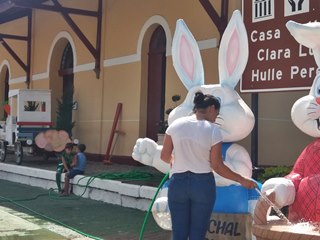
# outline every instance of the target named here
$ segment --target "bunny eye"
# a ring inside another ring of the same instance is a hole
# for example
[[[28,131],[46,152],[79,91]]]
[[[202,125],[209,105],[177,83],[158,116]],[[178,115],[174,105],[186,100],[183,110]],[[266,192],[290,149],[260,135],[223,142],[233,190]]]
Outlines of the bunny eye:
[[[314,91],[315,97],[320,97],[320,74],[315,80]]]
[[[320,86],[317,86],[315,89],[315,97],[316,97],[320,96]]]

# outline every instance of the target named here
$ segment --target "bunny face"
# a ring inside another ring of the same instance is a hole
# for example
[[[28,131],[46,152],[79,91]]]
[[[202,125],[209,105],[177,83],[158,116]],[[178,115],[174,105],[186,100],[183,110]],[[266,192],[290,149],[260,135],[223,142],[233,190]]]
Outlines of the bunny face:
[[[175,34],[173,40],[172,52],[173,64],[180,79],[188,90],[188,93],[184,102],[171,112],[168,119],[170,125],[175,119],[192,114],[194,96],[197,91],[201,91],[205,94],[212,94],[220,99],[221,107],[219,116],[217,118],[216,122],[221,128],[224,142],[231,142],[240,140],[246,137],[251,131],[254,125],[254,116],[251,110],[245,103],[234,89],[239,81],[244,70],[248,59],[248,43],[247,34],[239,11],[235,11],[222,38],[219,53],[219,76],[220,84],[204,85],[204,72],[199,48],[195,39],[182,20],[178,20]]]
[[[193,100],[194,96],[197,91],[201,91],[205,94],[210,94],[216,96],[220,101],[221,105],[220,112],[215,122],[220,126],[223,137],[224,142],[231,142],[240,140],[246,137],[251,132],[254,125],[254,116],[251,110],[241,98],[235,90],[227,87],[223,87],[219,84],[212,85],[203,85],[199,87],[195,87],[189,91],[184,102],[170,113],[168,120],[170,125],[175,119],[193,114]]]
[[[244,138],[249,135],[253,128],[255,122],[253,114],[251,110],[241,98],[235,90],[226,88],[219,88],[213,90],[211,94],[221,99],[221,108],[219,116],[217,118],[216,122],[220,127],[224,142],[231,142],[240,140]]]
[[[294,104],[291,110],[291,116],[294,123],[300,130],[309,135],[313,137],[320,137],[320,71],[318,70],[317,74],[313,82],[312,86],[310,90],[309,95],[303,97],[297,100]],[[303,45],[312,49],[314,57],[319,69],[320,65],[320,22],[315,22],[304,24],[300,24],[293,21],[289,21],[286,25],[291,34],[296,40],[299,43]]]
[[[297,100],[293,106],[291,112],[291,116],[294,123],[300,130],[309,135],[313,137],[320,137],[320,72],[316,77],[311,88],[309,95],[303,97]]]

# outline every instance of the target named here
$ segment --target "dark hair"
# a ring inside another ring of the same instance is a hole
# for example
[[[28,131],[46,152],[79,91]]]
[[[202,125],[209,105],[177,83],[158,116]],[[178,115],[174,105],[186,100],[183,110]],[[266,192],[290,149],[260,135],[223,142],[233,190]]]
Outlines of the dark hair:
[[[219,110],[220,108],[220,103],[218,99],[214,96],[210,94],[203,94],[203,93],[199,91],[195,93],[194,102],[193,100],[194,106],[193,111],[195,112],[196,110],[201,109],[205,109],[210,106],[214,105],[215,107],[215,109]]]
[[[71,151],[73,147],[73,143],[68,143],[65,145],[65,149],[70,149]]]
[[[84,152],[86,149],[86,145],[84,144],[80,144],[77,146],[80,151],[80,152]]]

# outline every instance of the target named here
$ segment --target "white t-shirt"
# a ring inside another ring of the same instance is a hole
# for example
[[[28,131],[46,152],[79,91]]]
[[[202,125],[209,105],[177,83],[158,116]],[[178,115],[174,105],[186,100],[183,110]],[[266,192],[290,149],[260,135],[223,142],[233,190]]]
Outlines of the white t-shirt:
[[[174,148],[174,162],[170,174],[179,173],[190,171],[196,173],[207,173],[212,171],[210,160],[210,151],[212,146],[222,141],[222,136],[219,127],[215,124],[205,120],[197,120],[195,115],[191,116],[180,118],[174,121],[167,129],[166,134],[170,135],[172,139]]]

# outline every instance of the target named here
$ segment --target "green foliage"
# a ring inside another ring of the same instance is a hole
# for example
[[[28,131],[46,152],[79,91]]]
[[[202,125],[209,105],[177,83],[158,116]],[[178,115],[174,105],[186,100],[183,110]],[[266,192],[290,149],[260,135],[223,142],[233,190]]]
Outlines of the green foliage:
[[[279,177],[283,177],[290,173],[292,169],[292,167],[290,166],[276,166],[274,167],[268,167],[264,169],[264,173],[260,174],[257,178],[258,181],[262,183],[263,183],[267,180],[271,178]]]
[[[162,121],[160,121],[159,126],[158,132],[161,133],[165,133],[165,132],[168,127],[168,121],[166,120]],[[181,97],[182,96],[175,94],[177,95],[173,95],[171,99],[175,103],[175,107],[177,107],[177,102],[180,101]],[[165,110],[166,115],[169,115],[170,113],[174,108],[172,107],[169,108]]]
[[[58,130],[64,130],[68,133],[71,138],[72,134],[72,130],[75,125],[75,123],[76,122],[72,121],[72,112],[74,104],[74,102],[70,101],[70,97],[64,97],[64,95],[61,99],[57,99],[58,105],[57,113],[56,128]]]
[[[39,105],[40,104],[35,101],[27,101],[27,103],[28,104],[24,105],[24,111],[36,111],[37,107],[38,108]]]
[[[177,107],[177,102],[180,101],[181,97],[180,95],[173,95],[171,99],[173,99],[171,100],[175,103],[175,107]],[[167,108],[165,112],[168,116],[172,110],[173,110],[173,108],[168,108],[168,110]]]
[[[168,127],[168,122],[166,119],[165,121],[161,121],[159,122],[159,126],[158,133],[165,133],[165,132]]]

